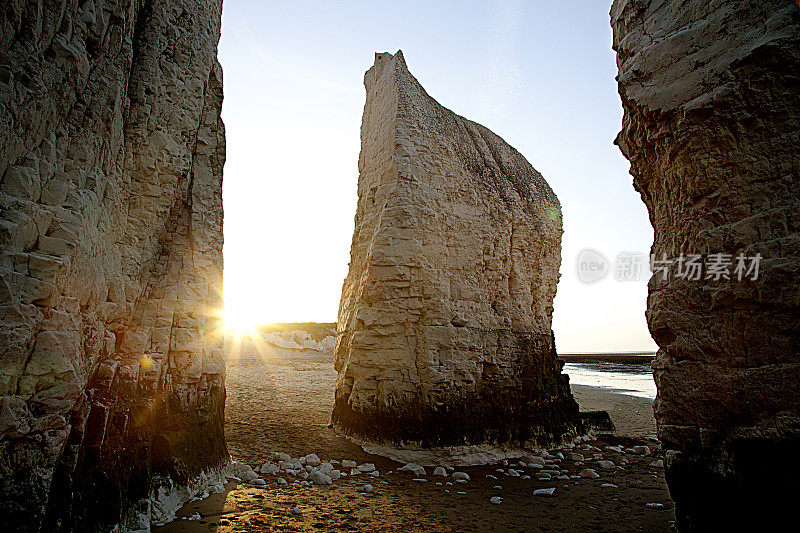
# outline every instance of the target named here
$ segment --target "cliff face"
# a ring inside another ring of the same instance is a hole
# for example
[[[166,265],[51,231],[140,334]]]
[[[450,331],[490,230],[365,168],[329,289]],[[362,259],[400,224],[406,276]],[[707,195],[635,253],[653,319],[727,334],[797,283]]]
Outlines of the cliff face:
[[[215,55],[220,29],[221,0],[100,0],[53,2],[10,1],[0,8],[0,220],[0,353],[0,511],[7,526],[31,530],[60,528],[105,529],[121,522],[128,528],[146,528],[164,509],[151,506],[151,493],[189,482],[228,460],[223,434],[224,366],[212,310],[221,305],[222,243],[222,168],[225,155],[224,130],[220,117],[223,78]]]
[[[650,330],[660,348],[653,369],[658,391],[655,407],[659,435],[666,451],[666,477],[677,506],[678,526],[685,530],[735,530],[749,519],[785,516],[794,509],[787,498],[795,493],[800,469],[800,323],[800,130],[800,12],[794,2],[774,0],[759,2],[650,2],[638,0],[615,0],[611,13],[619,75],[619,90],[625,113],[618,144],[630,163],[635,186],[647,206],[656,233],[652,250],[658,260],[674,261],[666,278],[658,272],[651,280],[647,316]],[[681,278],[678,261],[681,254],[700,254],[707,261],[699,279]],[[727,262],[730,279],[718,278],[710,265],[720,253]],[[740,276],[736,269],[741,254],[748,269],[760,254],[759,273]]]
[[[560,263],[561,218],[559,201],[539,173],[516,151],[491,131],[446,109],[431,98],[408,71],[401,52],[376,54],[375,65],[365,73],[366,101],[362,124],[357,207],[349,273],[344,283],[339,311],[335,358],[338,375],[333,420],[347,432],[375,439],[420,441],[426,445],[492,441],[550,441],[574,434],[578,410],[556,356],[550,323]]]

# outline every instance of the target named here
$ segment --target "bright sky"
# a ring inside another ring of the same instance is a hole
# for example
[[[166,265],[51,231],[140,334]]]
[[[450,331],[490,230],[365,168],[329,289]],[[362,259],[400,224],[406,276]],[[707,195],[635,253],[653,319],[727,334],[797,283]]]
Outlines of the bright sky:
[[[565,229],[560,283],[555,303],[554,328],[559,352],[654,350],[644,319],[647,271],[640,281],[613,280],[613,263],[609,277],[588,286],[577,279],[576,260],[581,249],[594,248],[612,260],[620,251],[648,254],[653,235],[644,206],[632,187],[628,164],[612,141],[621,126],[622,112],[614,78],[616,72],[608,14],[610,3],[595,0],[505,1],[365,1],[361,2],[225,0],[220,55],[225,77],[223,115],[227,132],[227,161],[224,173],[226,315],[241,322],[335,321],[343,279],[346,274],[355,213],[360,121],[364,102],[363,73],[372,65],[374,52],[403,50],[409,68],[433,97],[451,110],[490,128],[522,153],[552,186],[562,203]]]

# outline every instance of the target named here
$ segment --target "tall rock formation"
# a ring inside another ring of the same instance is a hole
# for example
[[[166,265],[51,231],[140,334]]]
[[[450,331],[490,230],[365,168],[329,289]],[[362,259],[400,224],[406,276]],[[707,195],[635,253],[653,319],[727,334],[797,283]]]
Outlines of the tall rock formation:
[[[223,78],[215,55],[220,32],[221,0],[99,0],[48,2],[9,0],[0,9],[0,348],[0,514],[5,528],[29,530],[134,528],[145,528],[170,510],[150,503],[152,493],[171,494],[176,504],[228,459],[223,432],[224,364],[214,337],[215,320],[209,312],[220,305],[222,262],[222,168],[225,155],[224,130],[220,117]]]
[[[624,120],[617,142],[630,163],[635,186],[647,206],[655,232],[652,253],[669,275],[657,272],[651,280],[647,316],[651,333],[660,348],[653,368],[658,391],[655,408],[659,436],[664,445],[666,473],[681,531],[741,530],[749,521],[767,522],[793,513],[800,471],[800,193],[800,11],[791,0],[750,2],[690,0],[683,2],[616,0],[611,10]],[[681,254],[700,254],[706,262],[699,279],[691,279],[678,263]],[[726,264],[730,279],[716,275],[719,255]],[[752,268],[759,253],[759,272],[737,272],[741,255],[744,268]]]
[[[430,97],[408,70],[401,52],[376,54],[374,66],[365,73],[366,100],[361,131],[362,146],[359,161],[358,201],[349,272],[342,289],[334,364],[338,373],[333,422],[347,432],[376,440],[415,441],[428,446],[486,442],[550,442],[575,435],[578,409],[556,356],[551,321],[560,261],[561,217],[558,200],[543,178],[520,154],[487,128],[454,114]]]

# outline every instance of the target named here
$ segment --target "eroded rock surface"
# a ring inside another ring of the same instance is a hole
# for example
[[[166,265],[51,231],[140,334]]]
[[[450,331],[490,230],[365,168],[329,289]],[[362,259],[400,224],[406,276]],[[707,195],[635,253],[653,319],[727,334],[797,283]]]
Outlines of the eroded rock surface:
[[[0,9],[0,309],[0,513],[10,529],[107,529],[120,522],[125,528],[148,528],[151,517],[164,510],[151,508],[150,493],[213,471],[228,459],[223,434],[224,362],[213,333],[216,325],[209,312],[220,305],[222,262],[222,167],[225,153],[224,130],[220,117],[223,78],[215,54],[220,31],[221,1],[113,0],[46,2],[11,0]]]
[[[678,526],[684,530],[737,530],[750,521],[780,520],[793,510],[800,468],[800,251],[800,11],[792,1],[736,2],[615,0],[611,13],[619,75],[619,89],[625,113],[618,144],[630,163],[635,185],[647,206],[656,233],[652,250],[657,260],[674,261],[666,277],[657,272],[651,280],[647,314],[650,330],[660,349],[653,367],[658,393],[655,408],[659,436],[665,447],[666,477],[677,506]],[[730,279],[716,279],[706,264],[699,280],[681,278],[677,262],[681,254],[701,254],[706,260],[721,253],[730,261]],[[740,280],[736,268],[738,255],[748,258],[762,256],[757,280],[751,273]]]
[[[361,131],[362,146],[359,161],[358,203],[348,276],[343,285],[334,360],[338,376],[333,421],[347,432],[373,439],[416,441],[429,445],[517,441],[549,442],[575,434],[578,409],[556,356],[551,326],[552,306],[559,274],[562,227],[559,201],[540,174],[515,150],[487,128],[456,115],[433,100],[409,72],[401,52],[376,54],[375,65],[365,73],[366,100]]]

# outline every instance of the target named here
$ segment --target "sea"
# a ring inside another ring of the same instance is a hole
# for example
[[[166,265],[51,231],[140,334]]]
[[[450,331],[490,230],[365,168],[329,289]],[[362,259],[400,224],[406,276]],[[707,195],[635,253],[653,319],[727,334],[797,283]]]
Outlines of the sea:
[[[613,390],[622,394],[643,398],[654,399],[656,395],[656,388],[653,378],[651,368],[652,355],[635,357],[631,356],[621,357],[617,354],[610,354],[604,358],[602,354],[592,354],[591,358],[569,357],[575,361],[567,360],[562,371],[569,375],[571,384],[585,385]]]

